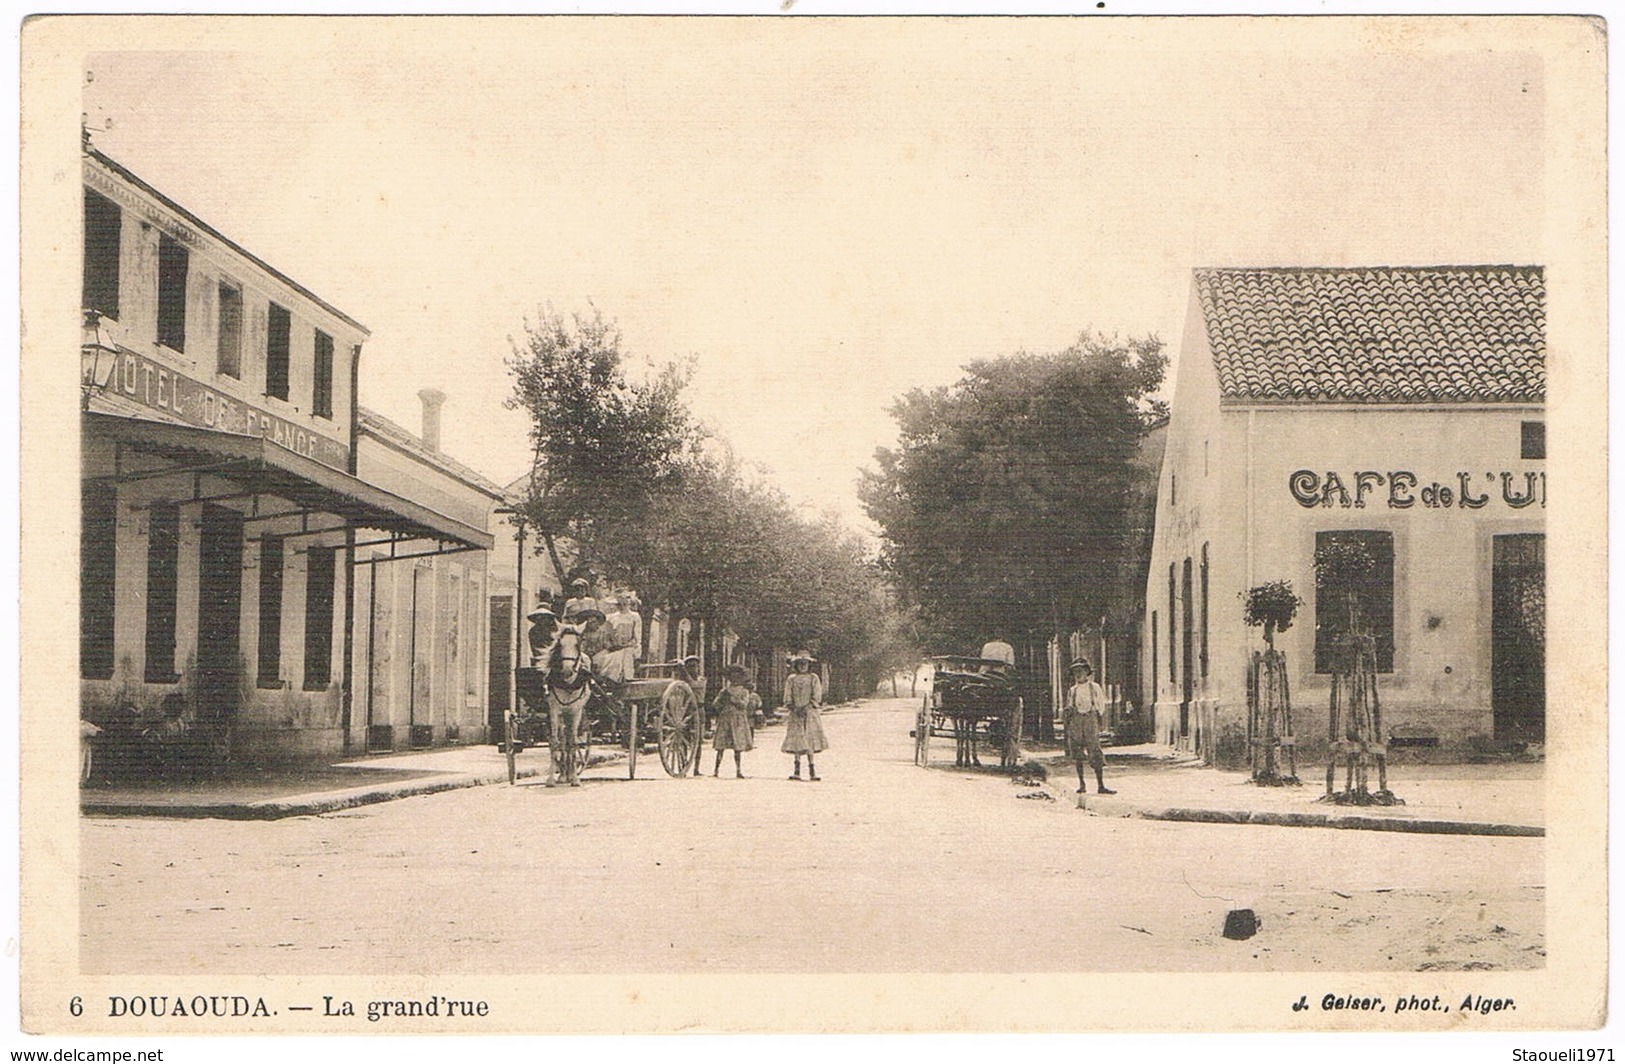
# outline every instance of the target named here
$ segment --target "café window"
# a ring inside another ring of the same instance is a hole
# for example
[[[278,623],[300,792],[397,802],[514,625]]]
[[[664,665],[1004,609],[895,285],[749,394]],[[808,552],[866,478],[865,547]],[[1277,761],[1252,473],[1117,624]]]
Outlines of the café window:
[[[241,375],[242,296],[241,288],[221,281],[218,286],[217,374],[239,379]]]
[[[1366,634],[1374,639],[1377,671],[1387,673],[1394,672],[1394,546],[1392,532],[1349,530],[1317,533],[1315,549],[1315,672],[1332,673],[1338,643],[1352,633]]]
[[[314,353],[314,376],[312,412],[315,416],[329,419],[333,417],[332,404],[333,354],[334,348],[332,337],[318,330],[315,332]]]
[[[153,506],[149,512],[146,602],[145,679],[147,683],[174,683],[178,678],[174,670],[176,652],[176,631],[178,596],[179,512],[177,505],[161,503]]]
[[[121,212],[118,206],[105,197],[86,188],[84,195],[84,220],[83,309],[96,312],[108,319],[117,320],[119,316],[119,263],[121,244]]]
[[[287,309],[273,303],[269,305],[267,336],[266,377],[265,394],[286,401],[289,396],[289,375],[291,316]]]
[[[267,534],[260,539],[259,578],[259,608],[257,686],[263,688],[280,688],[281,625],[285,551],[283,536]]]
[[[304,690],[324,690],[331,683],[332,646],[334,615],[336,549],[316,547],[308,550],[307,559],[304,676]]]
[[[181,243],[166,235],[161,235],[159,242],[158,281],[158,315],[157,342],[177,352],[184,352],[186,333],[186,297],[189,266],[189,252]]]
[[[1527,460],[1544,460],[1546,456],[1545,426],[1543,421],[1521,421],[1521,437],[1520,458]]]

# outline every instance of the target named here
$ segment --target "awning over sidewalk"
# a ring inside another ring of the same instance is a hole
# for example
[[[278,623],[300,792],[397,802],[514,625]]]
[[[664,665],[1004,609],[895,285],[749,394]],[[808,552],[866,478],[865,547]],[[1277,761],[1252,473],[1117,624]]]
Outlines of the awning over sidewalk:
[[[85,432],[140,452],[176,461],[175,474],[194,472],[230,479],[246,493],[273,495],[295,503],[309,511],[339,515],[353,526],[390,532],[399,538],[429,540],[469,549],[488,550],[493,545],[490,533],[367,483],[355,477],[260,437],[136,418],[87,412],[82,415]],[[112,481],[150,478],[155,472],[146,470],[96,479]]]

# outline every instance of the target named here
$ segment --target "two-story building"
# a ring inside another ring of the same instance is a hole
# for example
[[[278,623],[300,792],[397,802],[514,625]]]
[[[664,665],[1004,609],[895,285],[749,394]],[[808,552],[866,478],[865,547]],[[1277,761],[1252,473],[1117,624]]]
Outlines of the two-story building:
[[[184,722],[242,759],[339,753],[356,726],[349,678],[354,546],[359,540],[375,551],[407,540],[447,551],[489,547],[485,525],[394,493],[357,476],[356,369],[367,330],[354,319],[237,244],[88,143],[84,153],[81,585],[81,714],[89,720],[158,716]]]
[[[1536,741],[1544,735],[1545,278],[1538,266],[1207,269],[1195,271],[1159,488],[1140,662],[1154,689],[1156,737],[1223,762],[1246,758],[1248,659],[1263,639],[1243,622],[1242,593],[1265,582],[1287,580],[1304,601],[1294,626],[1275,639],[1287,658],[1297,737],[1307,746],[1325,742],[1331,648],[1349,611],[1317,587],[1316,553],[1350,545],[1362,549],[1373,570],[1357,592],[1358,613],[1377,643],[1378,686],[1387,738],[1459,750],[1474,741]]]

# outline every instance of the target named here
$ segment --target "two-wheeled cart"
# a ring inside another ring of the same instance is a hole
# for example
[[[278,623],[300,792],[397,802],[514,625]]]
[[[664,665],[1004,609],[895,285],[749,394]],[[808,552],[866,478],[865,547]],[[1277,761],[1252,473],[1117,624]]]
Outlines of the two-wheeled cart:
[[[663,768],[674,778],[698,773],[705,726],[703,706],[704,679],[691,679],[681,661],[640,666],[637,678],[618,685],[595,677],[588,681],[589,689],[580,730],[562,736],[561,762],[573,759],[576,773],[587,766],[593,745],[618,748],[626,754],[627,779],[635,779],[639,753],[648,746],[657,750]],[[515,670],[519,708],[506,716],[506,737],[500,745],[507,757],[509,783],[517,781],[516,755],[527,747],[551,742],[545,690],[546,672],[539,668],[522,667]]]
[[[956,743],[955,765],[963,767],[980,765],[978,746],[984,742],[999,751],[1001,768],[1014,769],[1020,762],[1020,734],[1024,704],[1015,686],[1014,668],[1001,660],[946,655],[929,658],[932,669],[931,681],[918,712],[914,732],[916,765],[927,766],[932,737],[952,737]]]

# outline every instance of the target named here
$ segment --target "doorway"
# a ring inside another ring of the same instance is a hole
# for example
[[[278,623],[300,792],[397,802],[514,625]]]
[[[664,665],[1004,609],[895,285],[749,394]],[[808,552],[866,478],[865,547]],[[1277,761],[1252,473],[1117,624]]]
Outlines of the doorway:
[[[494,738],[505,736],[506,715],[510,708],[513,682],[513,644],[514,596],[491,596],[489,601],[488,720],[489,734]]]
[[[1494,535],[1492,551],[1492,625],[1491,670],[1494,738],[1527,741],[1543,741],[1545,721],[1545,586],[1544,535],[1540,533]]]

